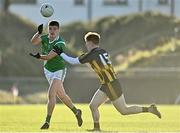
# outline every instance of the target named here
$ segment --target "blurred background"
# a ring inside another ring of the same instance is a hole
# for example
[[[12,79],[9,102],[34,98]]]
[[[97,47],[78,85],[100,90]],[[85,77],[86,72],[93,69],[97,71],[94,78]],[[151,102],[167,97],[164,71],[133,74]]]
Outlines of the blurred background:
[[[101,47],[106,49],[110,53],[112,62],[115,66],[115,70],[122,85],[127,103],[149,104],[154,102],[160,104],[180,104],[180,18],[180,0],[0,0],[0,104],[32,104],[46,103],[47,99],[48,82],[46,80],[43,73],[43,62],[35,59],[29,56],[29,52],[40,52],[40,47],[34,46],[30,43],[30,39],[36,31],[38,25],[42,23],[46,25],[49,20],[55,19],[59,21],[61,26],[61,36],[65,39],[68,49],[69,54],[76,56],[85,51],[83,39],[84,34],[90,31],[95,31],[101,34]],[[85,65],[72,66],[67,63],[68,71],[65,83],[65,90],[75,103],[88,103],[99,86],[99,82],[92,70]],[[43,18],[40,13],[40,6],[46,2],[50,3],[54,8],[55,12],[51,18]]]

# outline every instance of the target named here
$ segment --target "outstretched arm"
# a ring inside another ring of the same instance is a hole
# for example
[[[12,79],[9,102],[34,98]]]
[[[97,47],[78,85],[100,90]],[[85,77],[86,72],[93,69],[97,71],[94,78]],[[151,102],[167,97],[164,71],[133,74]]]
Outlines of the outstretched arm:
[[[55,57],[56,55],[57,57],[57,53],[56,53],[52,50],[51,50],[48,55],[41,55],[40,59],[45,60],[49,60]]]
[[[82,64],[79,62],[79,58],[77,57],[73,58],[75,57],[71,57],[67,55],[64,53],[60,54],[60,56],[67,62],[71,64]]]
[[[57,53],[56,53],[52,50],[51,50],[48,55],[40,55],[39,53],[35,54],[30,53],[31,56],[35,58],[45,60],[49,60],[55,57],[56,55],[57,57]]]
[[[67,62],[71,64],[81,64],[78,57],[73,58],[75,57],[71,57],[67,55],[64,53],[63,54],[63,49],[61,48],[59,48],[55,46],[53,48],[54,53],[55,52],[60,56]]]

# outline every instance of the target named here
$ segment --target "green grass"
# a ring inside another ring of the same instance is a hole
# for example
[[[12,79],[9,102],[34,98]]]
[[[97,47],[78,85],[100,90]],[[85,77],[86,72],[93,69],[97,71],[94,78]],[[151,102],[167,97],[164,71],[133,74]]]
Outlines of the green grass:
[[[102,130],[116,132],[114,131],[123,132],[128,132],[126,131],[135,132],[180,132],[180,106],[158,106],[162,114],[162,119],[160,119],[155,116],[151,114],[143,114],[124,116],[118,113],[115,109],[111,104],[106,104],[100,107],[101,120],[100,118],[101,126]],[[41,124],[43,124],[46,113],[46,105],[0,105],[0,132],[40,132],[40,128]],[[52,132],[57,132],[61,131],[66,132],[84,132],[88,129],[91,129],[93,126],[92,118],[91,117],[91,113],[88,107],[88,105],[84,104],[80,104],[76,106],[82,109],[84,122],[82,127],[80,128],[76,125],[76,120],[72,112],[64,105],[57,105],[53,114],[50,128],[47,132],[51,131]]]

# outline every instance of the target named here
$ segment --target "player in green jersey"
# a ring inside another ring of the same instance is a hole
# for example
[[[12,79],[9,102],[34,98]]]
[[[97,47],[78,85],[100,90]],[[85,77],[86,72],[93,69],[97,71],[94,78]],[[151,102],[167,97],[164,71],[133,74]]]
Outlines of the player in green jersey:
[[[72,110],[76,117],[78,122],[78,126],[81,126],[83,121],[82,120],[81,116],[82,114],[81,110],[76,108],[73,104],[71,99],[70,98],[66,93],[63,86],[63,82],[66,74],[66,66],[64,61],[62,57],[59,56],[52,50],[54,45],[55,46],[64,50],[65,48],[65,44],[64,40],[60,37],[59,32],[60,31],[59,24],[57,21],[50,21],[48,25],[48,34],[44,35],[42,35],[43,28],[42,24],[38,26],[38,32],[33,36],[31,40],[32,44],[37,45],[41,45],[42,53],[42,55],[38,54],[40,53],[34,54],[30,53],[30,55],[38,59],[45,60],[44,63],[44,73],[49,83],[48,96],[47,110],[47,114],[45,122],[41,128],[42,129],[48,129],[50,124],[50,120],[55,106],[56,101],[56,97],[57,97],[67,106]]]
[[[148,107],[144,107],[137,105],[128,106],[126,103],[121,87],[121,86],[113,69],[112,63],[111,62],[109,58],[109,54],[103,49],[99,47],[100,35],[96,33],[92,32],[90,32],[85,35],[84,40],[85,38],[85,45],[88,51],[87,53],[79,57],[74,58],[69,56],[64,53],[62,48],[54,47],[54,51],[60,55],[66,61],[72,64],[82,64],[86,63],[90,64],[90,65],[97,75],[99,79],[101,84],[99,88],[94,95],[90,103],[90,107],[94,123],[94,129],[90,131],[98,131],[100,130],[100,126],[99,121],[100,116],[98,108],[101,105],[108,100],[110,100],[114,106],[122,115],[126,115],[142,113],[148,112],[153,114],[160,118],[161,118],[161,115],[157,108],[155,104],[153,104]]]

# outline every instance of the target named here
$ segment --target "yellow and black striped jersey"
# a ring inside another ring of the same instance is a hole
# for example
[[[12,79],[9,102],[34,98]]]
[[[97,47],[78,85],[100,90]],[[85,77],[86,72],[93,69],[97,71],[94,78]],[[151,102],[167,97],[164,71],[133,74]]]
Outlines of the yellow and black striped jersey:
[[[96,73],[98,76],[100,80],[101,84],[106,84],[115,80],[116,79],[117,79],[114,71],[113,68],[111,61],[110,61],[108,53],[103,49],[102,49],[98,47],[93,49],[89,52],[80,56],[79,59],[79,60],[81,64],[88,63],[90,64],[92,68]]]

